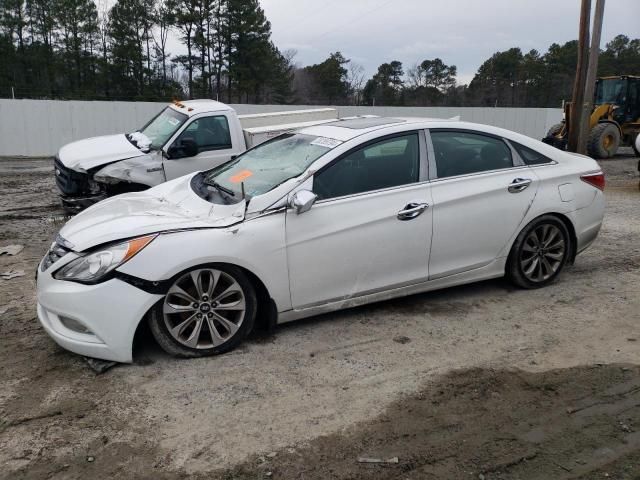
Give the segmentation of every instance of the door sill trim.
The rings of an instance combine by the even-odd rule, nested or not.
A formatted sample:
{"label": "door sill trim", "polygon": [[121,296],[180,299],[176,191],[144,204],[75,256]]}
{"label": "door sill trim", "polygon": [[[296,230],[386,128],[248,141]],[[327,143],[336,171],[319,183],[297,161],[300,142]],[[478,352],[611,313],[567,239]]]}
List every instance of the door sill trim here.
{"label": "door sill trim", "polygon": [[302,308],[279,312],[277,324],[282,324],[301,319],[340,310],[391,299],[469,283],[496,278],[504,277],[506,259],[502,257],[495,260],[487,265],[473,270],[451,275],[444,277],[383,290],[319,304],[306,306]]}

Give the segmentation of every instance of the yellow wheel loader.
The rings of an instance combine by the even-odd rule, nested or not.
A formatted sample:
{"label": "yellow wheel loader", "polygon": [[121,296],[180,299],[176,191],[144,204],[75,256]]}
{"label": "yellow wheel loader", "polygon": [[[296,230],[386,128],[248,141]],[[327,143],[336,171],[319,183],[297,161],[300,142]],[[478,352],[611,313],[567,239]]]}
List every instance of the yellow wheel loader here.
{"label": "yellow wheel loader", "polygon": [[[587,151],[590,157],[600,159],[612,157],[620,146],[632,146],[636,154],[640,156],[635,140],[640,132],[640,76],[625,75],[599,78],[596,83],[593,111],[590,116],[589,132],[587,142]],[[560,123],[553,126],[542,141],[562,149],[566,149],[569,130],[572,128],[570,121],[571,103],[565,104],[564,120]]]}

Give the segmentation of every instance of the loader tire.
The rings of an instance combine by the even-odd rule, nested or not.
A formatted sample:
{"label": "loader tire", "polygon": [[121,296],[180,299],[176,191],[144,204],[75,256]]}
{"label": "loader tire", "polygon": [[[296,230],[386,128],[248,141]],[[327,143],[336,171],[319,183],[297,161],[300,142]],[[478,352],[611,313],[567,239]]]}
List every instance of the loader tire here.
{"label": "loader tire", "polygon": [[559,123],[554,125],[549,129],[547,133],[547,137],[555,137],[562,129],[564,125],[563,123]]}
{"label": "loader tire", "polygon": [[611,123],[599,123],[590,131],[587,146],[588,153],[592,158],[601,159],[610,158],[614,156],[620,144],[620,132],[617,127],[617,126]]}

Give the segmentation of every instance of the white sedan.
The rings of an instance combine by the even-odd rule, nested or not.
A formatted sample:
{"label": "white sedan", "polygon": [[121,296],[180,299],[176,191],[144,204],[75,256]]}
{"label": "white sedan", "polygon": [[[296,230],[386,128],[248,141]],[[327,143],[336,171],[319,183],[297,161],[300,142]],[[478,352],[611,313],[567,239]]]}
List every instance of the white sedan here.
{"label": "white sedan", "polygon": [[590,158],[561,151],[520,134],[493,127],[448,120],[380,118],[357,118],[311,127],[280,136],[215,169],[182,177],[144,192],[119,195],[91,207],[67,223],[38,267],[37,306],[39,320],[52,338],[64,348],[83,355],[122,362],[131,362],[134,333],[145,320],[160,346],[173,356],[193,357],[221,353],[234,348],[248,335],[257,319],[273,325],[339,309],[505,275],[522,288],[538,288],[555,281],[561,270],[594,241],[602,224],[604,176],[597,163]]}

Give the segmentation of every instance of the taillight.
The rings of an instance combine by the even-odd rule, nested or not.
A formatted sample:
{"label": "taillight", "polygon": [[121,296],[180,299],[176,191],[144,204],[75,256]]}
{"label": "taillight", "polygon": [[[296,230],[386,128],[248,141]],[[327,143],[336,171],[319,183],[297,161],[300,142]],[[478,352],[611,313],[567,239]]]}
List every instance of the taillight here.
{"label": "taillight", "polygon": [[596,173],[590,174],[580,176],[581,180],[603,191],[605,187],[605,176],[603,172]]}

